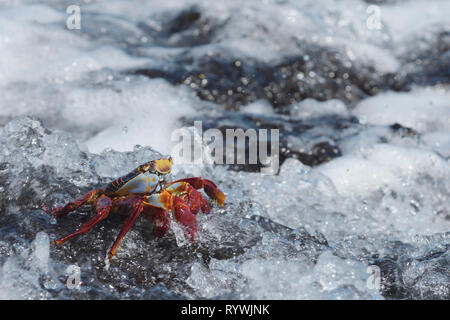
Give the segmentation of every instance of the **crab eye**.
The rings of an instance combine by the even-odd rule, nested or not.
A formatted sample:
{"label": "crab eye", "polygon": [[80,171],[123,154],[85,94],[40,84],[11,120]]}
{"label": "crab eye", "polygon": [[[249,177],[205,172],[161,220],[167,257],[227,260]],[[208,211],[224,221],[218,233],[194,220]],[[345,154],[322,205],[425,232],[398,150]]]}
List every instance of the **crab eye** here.
{"label": "crab eye", "polygon": [[162,159],[154,160],[154,165],[155,169],[159,174],[164,175],[169,174],[171,171],[172,163],[172,159],[170,158],[168,159]]}

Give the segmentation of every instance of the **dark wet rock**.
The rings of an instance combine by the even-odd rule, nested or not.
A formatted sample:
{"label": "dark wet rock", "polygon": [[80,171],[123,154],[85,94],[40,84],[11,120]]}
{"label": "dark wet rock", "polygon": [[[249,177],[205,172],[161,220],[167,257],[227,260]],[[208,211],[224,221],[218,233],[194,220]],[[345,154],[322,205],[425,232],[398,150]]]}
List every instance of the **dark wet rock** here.
{"label": "dark wet rock", "polygon": [[393,247],[395,255],[376,260],[372,263],[380,268],[381,276],[381,292],[386,298],[395,299],[422,299],[432,300],[439,299],[448,300],[450,297],[450,275],[449,260],[450,256],[449,252],[450,246],[448,243],[450,233],[433,235],[443,240],[439,244],[425,250],[422,255],[411,255],[413,248],[400,243],[400,246]]}
{"label": "dark wet rock", "polygon": [[400,124],[396,123],[392,125],[391,124],[390,129],[396,134],[397,134],[402,137],[413,137],[418,135],[419,133],[415,130],[411,128],[403,126]]}
{"label": "dark wet rock", "polygon": [[191,57],[185,53],[177,59],[176,66],[167,66],[163,69],[137,69],[129,72],[150,77],[162,77],[175,84],[184,84],[190,86],[201,99],[214,102],[231,110],[238,110],[241,106],[262,98],[271,102],[275,109],[293,104],[307,98],[312,98],[322,101],[336,98],[346,102],[352,104],[367,96],[374,95],[385,89],[404,90],[408,87],[404,80],[393,74],[387,74],[381,75],[371,66],[358,65],[337,51],[332,51],[326,48],[315,48],[309,44],[298,44],[302,52],[299,56],[284,57],[278,62],[267,64],[254,60],[232,56],[225,51],[199,57]]}
{"label": "dark wet rock", "polygon": [[190,27],[194,24],[200,19],[201,15],[201,13],[197,10],[193,8],[191,8],[180,13],[171,21],[167,24],[167,28],[170,33],[176,33],[184,30]]}
{"label": "dark wet rock", "polygon": [[332,145],[327,141],[315,144],[310,152],[300,152],[295,150],[291,150],[286,147],[282,148],[285,150],[280,155],[280,160],[282,164],[286,158],[294,158],[300,160],[302,163],[313,167],[332,160],[333,159],[342,155],[342,154],[338,146]]}
{"label": "dark wet rock", "polygon": [[[203,131],[213,128],[221,131],[223,136],[223,146],[226,146],[226,129],[242,129],[246,133],[249,129],[254,130],[266,129],[268,134],[267,152],[270,157],[271,143],[275,143],[271,135],[271,129],[279,129],[279,162],[281,166],[286,159],[293,158],[300,160],[304,164],[313,167],[329,161],[342,155],[339,145],[342,136],[351,132],[355,134],[360,130],[358,121],[355,117],[335,116],[322,116],[305,119],[281,115],[277,116],[270,116],[231,112],[225,112],[221,115],[209,116],[197,115],[195,119],[187,118],[181,119],[181,123],[186,126],[192,126],[195,121],[202,120]],[[241,171],[258,172],[264,165],[258,155],[258,164],[252,164],[248,161],[250,144],[250,140],[246,137],[245,144],[245,164],[238,164],[236,159],[234,164],[230,164],[230,169]],[[236,144],[233,151],[235,155],[239,152]],[[226,163],[227,150],[224,154],[223,163]],[[259,136],[257,131],[257,142],[259,145]]]}
{"label": "dark wet rock", "polygon": [[405,299],[410,298],[409,294],[402,280],[401,269],[394,260],[388,259],[380,259],[373,264],[379,267],[381,275],[380,284],[380,290],[384,297],[392,299]]}
{"label": "dark wet rock", "polygon": [[175,12],[171,11],[163,13],[158,17],[160,21],[157,29],[151,24],[146,23],[146,21],[140,21],[137,25],[144,33],[147,36],[151,38],[153,44],[157,44],[162,46],[175,47],[193,47],[198,46],[212,42],[217,29],[221,27],[222,23],[204,15],[200,9],[196,7],[190,7],[180,12],[178,11]]}

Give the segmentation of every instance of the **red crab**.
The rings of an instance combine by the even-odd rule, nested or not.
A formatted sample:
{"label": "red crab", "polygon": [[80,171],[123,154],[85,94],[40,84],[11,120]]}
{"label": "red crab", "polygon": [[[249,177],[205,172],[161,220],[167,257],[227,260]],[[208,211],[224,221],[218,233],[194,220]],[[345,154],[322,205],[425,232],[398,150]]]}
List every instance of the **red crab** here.
{"label": "red crab", "polygon": [[122,214],[128,215],[121,230],[109,252],[109,260],[114,256],[121,240],[131,228],[138,217],[142,215],[153,222],[155,235],[160,238],[168,231],[170,224],[170,213],[174,215],[175,220],[183,226],[188,239],[194,242],[194,237],[197,230],[196,216],[200,208],[203,213],[209,213],[210,208],[208,203],[197,189],[203,188],[206,194],[222,207],[225,200],[225,195],[212,181],[198,177],[180,179],[172,182],[166,182],[166,176],[171,172],[172,164],[172,158],[166,159],[157,159],[141,165],[128,174],[111,182],[103,189],[96,189],[79,198],[63,206],[52,209],[43,208],[49,213],[58,218],[62,217],[86,203],[91,204],[97,214],[78,230],[54,242],[59,245],[74,237],[85,233],[92,229],[95,225],[107,217],[111,211]]}

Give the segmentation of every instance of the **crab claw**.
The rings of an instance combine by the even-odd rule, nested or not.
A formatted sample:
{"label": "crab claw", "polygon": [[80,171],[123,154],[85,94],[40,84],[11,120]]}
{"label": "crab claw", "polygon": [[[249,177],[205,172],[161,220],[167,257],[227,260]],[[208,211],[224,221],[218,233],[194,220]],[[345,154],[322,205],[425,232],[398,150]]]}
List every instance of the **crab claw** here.
{"label": "crab claw", "polygon": [[195,215],[199,212],[200,209],[202,209],[202,212],[206,214],[210,212],[210,208],[208,203],[203,197],[201,193],[195,189],[190,185],[188,185],[188,189],[187,194],[181,197],[189,206],[192,213]]}
{"label": "crab claw", "polygon": [[225,194],[211,181],[207,179],[203,179],[203,188],[206,194],[215,201],[218,205],[223,206],[226,198]]}

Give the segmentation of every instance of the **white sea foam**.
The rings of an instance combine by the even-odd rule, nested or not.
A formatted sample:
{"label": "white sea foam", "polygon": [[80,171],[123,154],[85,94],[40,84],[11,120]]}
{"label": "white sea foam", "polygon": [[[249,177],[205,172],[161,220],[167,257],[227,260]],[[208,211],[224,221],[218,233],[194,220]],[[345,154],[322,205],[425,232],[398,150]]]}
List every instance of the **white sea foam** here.
{"label": "white sea foam", "polygon": [[193,114],[194,106],[198,102],[186,89],[173,87],[162,80],[152,80],[131,87],[129,93],[124,90],[118,94],[113,91],[108,94],[92,93],[98,96],[99,100],[91,100],[99,105],[104,103],[113,107],[112,111],[116,111],[116,115],[108,117],[112,125],[105,125],[106,129],[87,141],[86,144],[91,152],[100,152],[106,148],[112,148],[119,151],[131,151],[135,145],[150,146],[166,154],[170,154],[173,144],[171,137],[172,132],[178,127],[176,122],[179,117]]}
{"label": "white sea foam", "polygon": [[360,102],[354,111],[355,115],[359,117],[362,122],[380,125],[391,125],[397,123],[421,132],[426,132],[444,130],[450,130],[450,94],[443,89],[429,88],[427,89],[416,89],[411,92],[405,93],[397,93],[391,92],[383,93]]}

